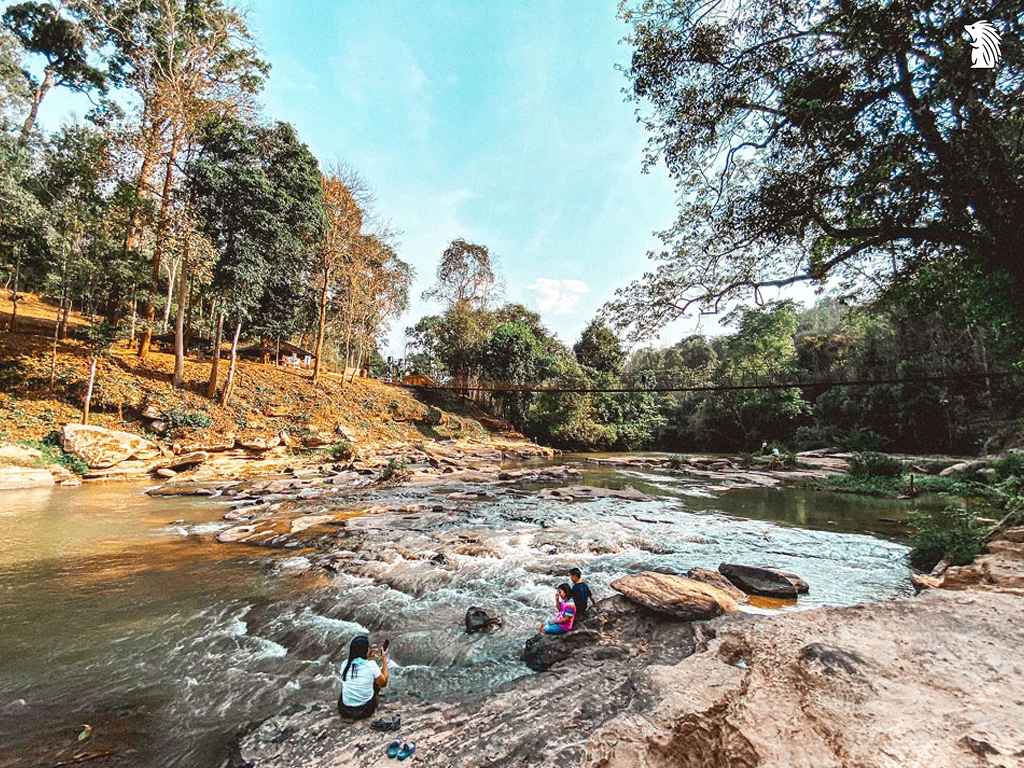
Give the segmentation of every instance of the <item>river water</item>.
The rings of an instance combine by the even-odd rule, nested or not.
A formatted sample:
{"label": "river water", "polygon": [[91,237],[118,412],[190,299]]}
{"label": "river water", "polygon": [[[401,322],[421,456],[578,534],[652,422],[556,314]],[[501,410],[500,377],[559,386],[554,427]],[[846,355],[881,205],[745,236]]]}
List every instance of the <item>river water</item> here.
{"label": "river water", "polygon": [[[436,519],[398,514],[354,516],[337,536],[339,573],[309,570],[305,552],[217,544],[214,534],[225,525],[226,500],[150,499],[145,484],[109,484],[4,493],[0,500],[0,765],[53,765],[57,747],[72,751],[83,724],[93,725],[93,740],[113,753],[88,765],[221,766],[238,732],[296,702],[337,699],[337,665],[357,631],[392,640],[392,690],[431,700],[481,690],[530,672],[516,659],[523,642],[553,609],[553,588],[577,564],[599,598],[610,594],[609,582],[626,573],[647,569],[716,568],[723,561],[776,567],[797,573],[811,584],[811,592],[788,610],[889,599],[910,594],[906,549],[900,541],[909,503],[780,488],[707,492],[705,482],[666,471],[587,469],[582,484],[614,488],[629,485],[652,496],[648,502],[600,499],[570,503],[540,497],[538,486],[519,486],[478,501],[447,501],[447,493],[475,490],[454,486],[354,492],[344,503],[387,502],[449,508]],[[463,616],[470,605],[482,605],[503,617],[505,626],[497,632],[469,637],[463,631]]]}

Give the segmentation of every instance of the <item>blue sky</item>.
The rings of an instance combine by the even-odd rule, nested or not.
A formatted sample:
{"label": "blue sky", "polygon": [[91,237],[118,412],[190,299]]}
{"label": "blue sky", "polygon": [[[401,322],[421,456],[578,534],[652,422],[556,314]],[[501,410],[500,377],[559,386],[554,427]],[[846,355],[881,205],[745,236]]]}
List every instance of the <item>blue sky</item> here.
{"label": "blue sky", "polygon": [[645,136],[622,92],[627,80],[614,66],[629,62],[630,48],[619,43],[627,28],[616,17],[614,0],[581,3],[390,0],[300,3],[258,0],[250,5],[250,23],[273,70],[264,97],[267,114],[293,123],[321,161],[343,159],[355,167],[376,191],[379,212],[402,232],[400,254],[417,269],[413,306],[392,332],[392,352],[400,353],[404,326],[437,307],[419,302],[419,293],[431,284],[440,253],[456,236],[487,245],[498,257],[505,280],[505,297],[539,310],[547,325],[569,344],[613,291],[647,269],[646,251],[657,244],[651,233],[672,223],[675,189],[663,170],[640,173]]}
{"label": "blue sky", "polygon": [[[646,136],[623,92],[628,80],[615,67],[628,65],[631,49],[619,41],[629,30],[616,16],[616,0],[505,0],[496,3],[483,0],[254,0],[247,4],[249,23],[272,70],[263,96],[266,118],[293,123],[323,164],[341,159],[354,167],[376,191],[378,212],[400,231],[400,255],[416,269],[412,306],[390,334],[388,354],[404,354],[404,328],[438,307],[418,298],[431,283],[441,251],[457,236],[488,246],[499,261],[507,300],[520,302],[540,312],[546,325],[569,345],[615,290],[651,268],[645,253],[659,244],[653,233],[670,226],[675,214],[675,188],[662,167],[640,173]],[[43,104],[40,121],[52,129],[75,106],[80,115],[89,105],[56,91]],[[662,333],[663,343],[673,343],[695,326],[683,320]],[[717,322],[705,320],[700,331],[722,332]]]}

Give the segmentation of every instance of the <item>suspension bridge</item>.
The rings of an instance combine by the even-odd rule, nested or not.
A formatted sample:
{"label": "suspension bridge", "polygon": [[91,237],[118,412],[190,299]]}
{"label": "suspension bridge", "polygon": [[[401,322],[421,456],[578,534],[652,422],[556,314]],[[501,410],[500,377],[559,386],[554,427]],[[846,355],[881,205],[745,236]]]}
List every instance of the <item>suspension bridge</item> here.
{"label": "suspension bridge", "polygon": [[980,381],[988,385],[994,380],[1024,376],[1024,370],[998,370],[939,372],[913,371],[865,376],[863,372],[848,375],[840,369],[816,378],[806,378],[787,373],[764,373],[745,371],[732,375],[698,379],[679,379],[677,370],[670,372],[675,380],[665,381],[655,372],[620,377],[620,385],[607,387],[536,384],[514,384],[495,382],[476,382],[459,385],[449,385],[418,383],[404,385],[416,389],[452,392],[471,395],[479,393],[648,393],[701,392],[788,389],[792,388],[811,389],[822,388],[905,384],[923,384],[959,381]]}

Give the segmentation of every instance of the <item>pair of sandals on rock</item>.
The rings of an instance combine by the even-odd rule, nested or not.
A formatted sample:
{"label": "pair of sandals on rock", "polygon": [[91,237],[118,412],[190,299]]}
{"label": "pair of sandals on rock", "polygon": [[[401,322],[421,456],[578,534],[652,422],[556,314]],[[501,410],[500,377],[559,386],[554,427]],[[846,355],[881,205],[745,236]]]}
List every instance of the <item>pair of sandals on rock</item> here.
{"label": "pair of sandals on rock", "polygon": [[[408,743],[403,743],[400,739],[395,739],[387,746],[387,753],[388,757],[400,760],[404,760],[413,755],[416,749],[416,742]],[[401,725],[401,716],[396,714],[391,721],[381,719],[370,724],[370,728],[379,731],[396,731],[400,729]]]}

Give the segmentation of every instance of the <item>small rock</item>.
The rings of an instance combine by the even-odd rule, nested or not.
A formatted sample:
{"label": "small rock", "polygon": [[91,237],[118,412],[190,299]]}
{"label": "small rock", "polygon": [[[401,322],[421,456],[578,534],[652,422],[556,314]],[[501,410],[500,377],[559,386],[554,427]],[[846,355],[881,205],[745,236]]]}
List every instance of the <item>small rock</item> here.
{"label": "small rock", "polygon": [[141,413],[142,417],[148,420],[158,420],[162,419],[163,415],[162,411],[154,404],[147,404]]}
{"label": "small rock", "polygon": [[43,487],[49,487],[55,485],[54,478],[46,468],[34,468],[11,466],[0,466],[0,490],[7,490]]}
{"label": "small rock", "polygon": [[156,470],[156,475],[163,478],[170,478],[175,476],[178,474],[175,470],[165,467],[163,467]]}
{"label": "small rock", "polygon": [[9,444],[0,445],[0,460],[9,462],[20,465],[32,465],[42,458],[42,452],[33,448]]}
{"label": "small rock", "polygon": [[472,634],[478,632],[489,631],[502,627],[502,620],[498,617],[494,615],[482,608],[473,606],[468,609],[465,616],[465,626],[467,634]]}

